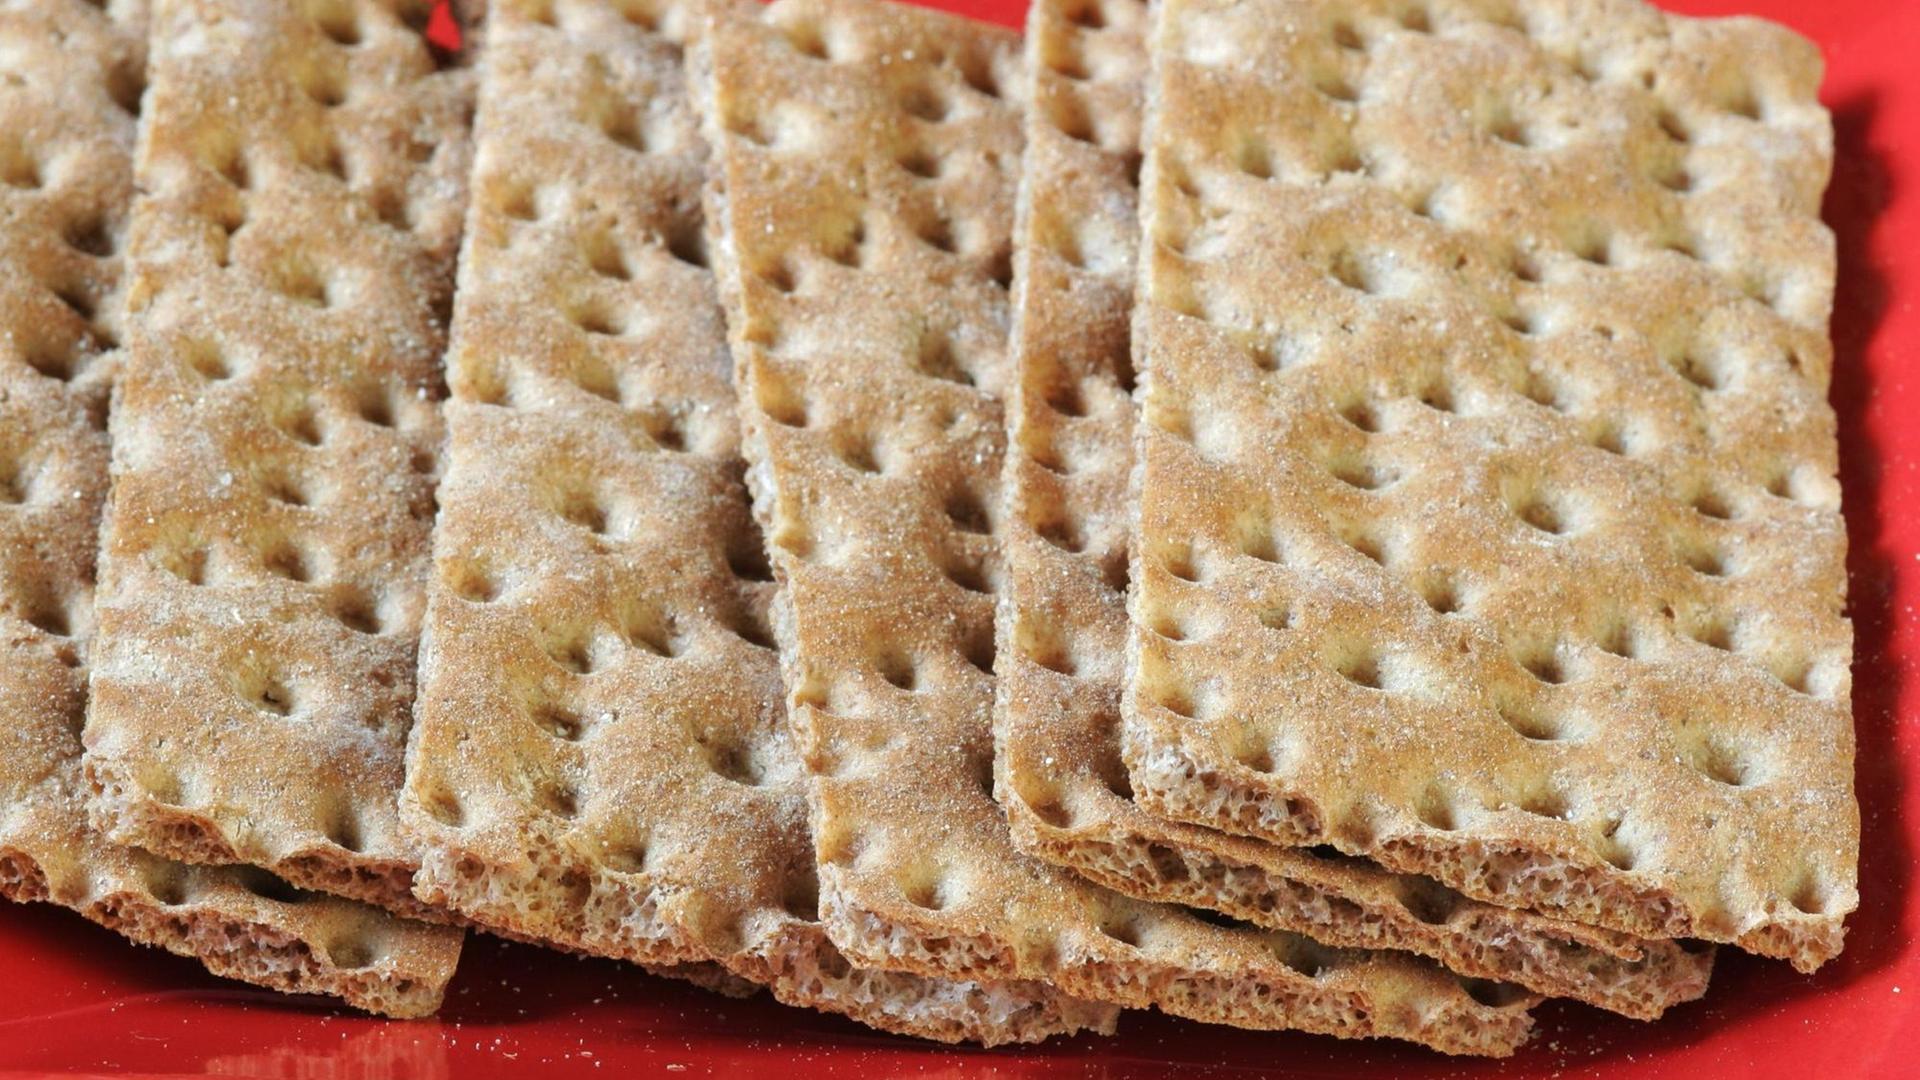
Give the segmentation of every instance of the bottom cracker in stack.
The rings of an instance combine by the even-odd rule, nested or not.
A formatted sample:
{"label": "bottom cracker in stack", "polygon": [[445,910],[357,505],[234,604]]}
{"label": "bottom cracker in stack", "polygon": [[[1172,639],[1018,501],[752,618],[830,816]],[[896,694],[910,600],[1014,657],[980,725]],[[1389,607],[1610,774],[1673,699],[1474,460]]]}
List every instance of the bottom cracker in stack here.
{"label": "bottom cracker in stack", "polygon": [[765,984],[782,1001],[846,1014],[879,1028],[944,1040],[1029,1041],[1085,1028],[1110,1031],[1115,1011],[1034,982],[950,980],[851,967],[818,923],[800,764],[784,728],[779,672],[764,614],[772,588],[742,487],[722,317],[699,252],[703,151],[685,100],[674,32],[687,21],[671,7],[654,31],[630,24],[616,3],[495,1],[489,16],[468,233],[454,320],[448,450],[404,814],[422,847],[418,894],[509,936],[723,979],[722,990]]}
{"label": "bottom cracker in stack", "polygon": [[108,444],[99,424],[115,360],[118,263],[73,243],[77,223],[105,238],[122,232],[132,189],[129,160],[135,124],[124,106],[128,87],[138,87],[144,23],[131,4],[108,11],[76,0],[51,1],[1,15],[0,129],[30,133],[42,158],[65,163],[43,182],[0,191],[0,422],[0,893],[16,901],[51,901],[136,941],[195,958],[217,974],[285,991],[333,995],[362,1009],[399,1016],[423,1015],[436,1010],[459,953],[459,932],[412,923],[356,903],[297,892],[273,876],[251,868],[189,866],[110,844],[87,824],[79,731],[85,717],[96,535],[108,478]]}
{"label": "bottom cracker in stack", "polygon": [[1457,977],[1411,955],[1327,949],[1296,935],[1214,925],[1188,912],[1128,899],[1017,853],[989,789],[994,493],[1003,422],[994,393],[1005,384],[1005,289],[1019,128],[1016,38],[932,12],[867,2],[788,2],[729,6],[690,52],[696,99],[718,163],[709,191],[715,268],[727,303],[751,483],[783,586],[774,621],[804,759],[826,930],[856,964],[947,978],[1042,978],[1076,995],[1233,1025],[1405,1038],[1457,1053],[1508,1054],[1528,1033],[1530,994]]}
{"label": "bottom cracker in stack", "polygon": [[1027,40],[1030,86],[1013,343],[1015,378],[1009,397],[1008,505],[996,709],[996,787],[1020,847],[1129,895],[1208,908],[1260,925],[1308,934],[1332,945],[1413,950],[1464,974],[1499,979],[1648,1020],[1706,991],[1713,949],[1647,939],[1471,900],[1427,878],[1388,873],[1365,861],[1279,846],[1160,819],[1134,804],[1121,757],[1118,731],[1125,639],[1126,498],[1134,414],[1129,398],[1128,333],[1136,201],[1129,169],[1138,151],[1146,5],[1135,0],[1104,0],[1096,29],[1077,16],[1099,0],[1039,0],[1031,10]]}

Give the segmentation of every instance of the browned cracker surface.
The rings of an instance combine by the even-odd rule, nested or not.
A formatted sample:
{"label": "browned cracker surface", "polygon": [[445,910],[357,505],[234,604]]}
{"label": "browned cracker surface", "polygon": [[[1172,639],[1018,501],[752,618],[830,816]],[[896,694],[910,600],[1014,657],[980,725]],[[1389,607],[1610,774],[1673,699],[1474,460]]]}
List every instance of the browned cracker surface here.
{"label": "browned cracker surface", "polygon": [[1120,703],[1126,630],[1127,493],[1133,422],[1128,326],[1133,284],[1137,149],[1146,64],[1146,5],[1136,0],[1040,0],[1031,9],[1026,43],[1029,87],[1024,174],[1015,233],[1020,262],[1014,288],[1013,379],[1007,402],[1009,440],[1003,484],[1006,501],[995,715],[997,789],[1018,847],[1136,897],[1190,904],[1342,946],[1419,951],[1464,974],[1502,979],[1645,1018],[1705,991],[1712,949],[1690,951],[1670,941],[1649,941],[1475,901],[1424,878],[1382,872],[1370,865],[1163,820],[1133,804],[1120,754]]}
{"label": "browned cracker surface", "polygon": [[1018,40],[1012,35],[910,7],[809,0],[720,8],[692,54],[694,95],[717,159],[710,220],[715,268],[728,309],[749,477],[782,590],[773,606],[791,719],[807,769],[822,913],[833,940],[856,965],[953,978],[1043,978],[1078,996],[1226,1023],[1409,1038],[1455,1052],[1505,1054],[1526,1037],[1530,996],[1462,980],[1409,956],[1325,950],[1295,935],[1215,926],[1176,909],[1130,900],[1016,852],[990,788],[996,492],[1002,447],[1013,193],[1020,148]]}
{"label": "browned cracker surface", "polygon": [[112,421],[114,484],[103,530],[97,643],[86,742],[94,821],[113,840],[192,862],[259,864],[299,885],[427,914],[409,891],[414,858],[399,832],[395,801],[403,772],[441,427],[435,400],[467,165],[468,73],[441,70],[422,36],[426,0],[356,0],[291,6],[274,0],[168,0],[157,7],[129,242],[127,354]]}
{"label": "browned cracker surface", "polygon": [[1110,1022],[1110,1012],[1036,983],[978,983],[851,967],[819,926],[802,769],[785,727],[779,669],[765,610],[774,589],[743,487],[723,316],[705,262],[699,203],[706,156],[685,90],[678,43],[690,21],[685,4],[635,8],[602,0],[495,0],[490,9],[475,128],[475,165],[449,355],[448,438],[403,818],[422,848],[417,894],[511,935],[655,965],[716,961],[790,1002],[846,1013],[879,1027],[936,1038],[1020,1042]]}
{"label": "browned cracker surface", "polygon": [[1848,626],[1827,330],[1834,243],[1816,215],[1832,155],[1829,119],[1815,99],[1821,64],[1810,44],[1766,22],[1674,18],[1632,1],[1428,4],[1169,0],[1152,44],[1141,288],[1134,343],[1143,368],[1125,752],[1134,792],[1161,814],[1286,843],[1328,843],[1484,899],[1648,936],[1726,941],[1812,969],[1837,951],[1857,897]]}
{"label": "browned cracker surface", "polygon": [[433,1012],[458,955],[458,935],[407,922],[352,902],[300,893],[260,870],[187,866],[107,843],[86,821],[79,735],[85,711],[98,519],[107,484],[106,389],[118,355],[120,257],[133,190],[131,159],[144,62],[145,4],[122,2],[103,8],[77,0],[49,0],[0,12],[0,166],[8,173],[0,195],[0,456],[0,895],[63,904],[133,940],[197,958],[218,974],[288,991],[335,995],[358,1007],[399,1016]]}

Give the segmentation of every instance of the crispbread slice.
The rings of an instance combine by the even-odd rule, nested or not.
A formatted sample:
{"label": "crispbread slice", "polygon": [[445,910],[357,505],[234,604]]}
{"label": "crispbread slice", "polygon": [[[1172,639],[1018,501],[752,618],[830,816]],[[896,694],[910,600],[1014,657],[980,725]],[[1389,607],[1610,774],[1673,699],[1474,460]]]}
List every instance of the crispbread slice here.
{"label": "crispbread slice", "polygon": [[1838,951],[1855,891],[1857,837],[1834,415],[1826,403],[1834,245],[1816,216],[1830,161],[1830,124],[1814,97],[1821,65],[1806,41],[1757,20],[1682,20],[1632,2],[1399,5],[1325,2],[1172,0],[1157,31],[1143,214],[1148,247],[1134,337],[1145,366],[1124,749],[1135,792],[1161,814],[1288,843],[1329,843],[1479,897],[1648,936],[1709,938],[1814,967]]}
{"label": "crispbread slice", "polygon": [[421,33],[427,0],[336,0],[297,6],[273,0],[181,0],[156,11],[131,234],[128,356],[112,422],[115,481],[103,531],[98,643],[86,740],[94,822],[113,840],[190,862],[259,864],[299,885],[430,917],[409,889],[415,859],[397,829],[394,798],[402,780],[441,426],[434,401],[464,188],[470,86],[466,71],[440,71]]}
{"label": "crispbread slice", "polygon": [[144,56],[145,5],[125,2],[107,10],[80,0],[50,0],[0,12],[0,156],[10,182],[0,187],[0,322],[8,331],[0,348],[0,893],[13,900],[58,902],[132,939],[197,958],[216,973],[284,990],[335,995],[358,1007],[394,1015],[422,1015],[436,1008],[459,951],[458,934],[410,923],[347,901],[296,893],[260,870],[187,866],[108,844],[86,824],[78,732],[84,719],[97,526],[107,486],[106,390],[117,361],[119,246],[133,189],[130,163]]}
{"label": "crispbread slice", "polygon": [[1004,434],[996,393],[1004,388],[1013,177],[1020,150],[1016,37],[928,11],[845,0],[720,7],[691,54],[694,95],[716,159],[709,206],[715,268],[727,306],[751,485],[782,590],[773,604],[791,721],[806,761],[822,915],[831,938],[857,966],[953,978],[1044,979],[1082,997],[1239,1025],[1411,1038],[1453,1052],[1506,1054],[1526,1036],[1530,996],[1461,980],[1410,956],[1325,950],[1296,935],[1215,926],[1175,909],[1132,901],[1017,853],[990,790],[995,494]]}
{"label": "crispbread slice", "polygon": [[1038,0],[1030,10],[1026,43],[1028,95],[1025,160],[1015,238],[1023,260],[1014,288],[1013,383],[1007,400],[1009,439],[1003,485],[1008,508],[1002,527],[1006,570],[997,619],[996,790],[1021,851],[1071,868],[1128,895],[1207,908],[1339,946],[1406,949],[1426,955],[1463,974],[1506,980],[1647,1019],[1705,992],[1712,948],[1690,951],[1671,941],[1648,941],[1466,899],[1428,879],[1386,873],[1365,862],[1319,855],[1162,820],[1132,803],[1120,754],[1119,723],[1125,641],[1126,504],[1133,421],[1128,325],[1133,275],[1138,131],[1146,63],[1146,5],[1136,0]]}
{"label": "crispbread slice", "polygon": [[773,587],[744,493],[723,318],[702,251],[700,199],[706,156],[686,96],[677,40],[690,21],[682,3],[636,8],[605,0],[493,0],[474,138],[476,160],[450,349],[447,453],[403,819],[422,847],[418,895],[514,936],[655,965],[717,961],[787,1001],[849,1014],[883,1029],[997,1044],[1110,1025],[1113,1009],[1077,1001],[1041,984],[963,982],[850,968],[819,927],[801,767],[783,723],[779,670],[764,612]]}

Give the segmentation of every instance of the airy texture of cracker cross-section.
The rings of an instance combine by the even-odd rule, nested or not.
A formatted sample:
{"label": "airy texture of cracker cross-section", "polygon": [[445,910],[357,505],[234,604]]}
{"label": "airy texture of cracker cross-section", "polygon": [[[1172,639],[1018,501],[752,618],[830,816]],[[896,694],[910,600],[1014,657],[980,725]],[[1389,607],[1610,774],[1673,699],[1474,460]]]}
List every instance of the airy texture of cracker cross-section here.
{"label": "airy texture of cracker cross-section", "polygon": [[436,450],[442,434],[435,401],[467,162],[468,73],[441,70],[422,35],[428,0],[165,0],[156,7],[128,254],[128,349],[111,424],[114,483],[103,529],[99,627],[86,739],[94,821],[111,839],[189,861],[263,865],[299,885],[427,915],[409,891],[413,860],[399,832],[395,805],[410,719],[415,645],[424,599]]}
{"label": "airy texture of cracker cross-section", "polygon": [[1834,416],[1826,401],[1834,244],[1816,215],[1832,152],[1814,48],[1770,23],[1672,18],[1632,1],[1402,4],[1171,0],[1155,33],[1142,214],[1147,244],[1134,331],[1143,380],[1124,751],[1136,795],[1164,815],[1287,843],[1328,843],[1486,899],[1650,937],[1704,937],[1814,967],[1837,952],[1857,896],[1849,658]]}
{"label": "airy texture of cracker cross-section", "polygon": [[851,968],[818,926],[802,769],[784,726],[779,669],[764,611],[773,588],[742,485],[724,321],[704,257],[700,205],[706,155],[686,96],[677,40],[689,22],[685,5],[582,0],[496,0],[490,6],[474,136],[475,164],[449,358],[448,438],[403,818],[422,848],[417,894],[511,935],[658,966],[714,960],[790,1002],[843,1012],[890,1031],[985,1042],[1026,1041],[1108,1023],[1110,1013],[1039,984],[978,984]]}
{"label": "airy texture of cracker cross-section", "polygon": [[80,0],[51,0],[0,12],[0,169],[0,324],[8,329],[0,365],[0,894],[14,900],[57,902],[134,940],[197,958],[216,973],[284,990],[336,995],[361,1008],[397,1015],[422,1015],[436,1008],[459,951],[457,935],[403,921],[347,901],[294,892],[258,869],[192,867],[107,843],[86,822],[79,733],[85,711],[96,536],[109,473],[104,394],[116,359],[121,244],[133,191],[131,160],[144,62],[145,4],[121,2],[104,9]]}
{"label": "airy texture of cracker cross-section", "polygon": [[396,1017],[427,1016],[437,1010],[460,953],[459,931],[404,919],[357,902],[297,889],[254,867],[190,865],[109,843],[87,823],[77,730],[85,699],[85,674],[40,647],[9,642],[4,658],[11,669],[0,681],[0,702],[9,724],[0,737],[9,754],[0,776],[0,894],[19,902],[42,901],[62,905],[131,940],[196,959],[215,974],[286,992],[334,996],[359,1009]]}
{"label": "airy texture of cracker cross-section", "polygon": [[1013,181],[1020,150],[1016,37],[927,11],[846,0],[721,7],[691,53],[694,93],[716,158],[710,205],[715,271],[727,302],[749,478],[782,588],[773,605],[792,723],[807,767],[822,916],[833,939],[856,965],[955,978],[1040,978],[1082,997],[1231,1024],[1411,1038],[1453,1052],[1505,1054],[1526,1037],[1530,997],[1503,986],[1470,984],[1413,957],[1326,950],[1296,935],[1217,926],[1172,908],[1134,901],[1017,853],[990,789],[996,493],[1004,436],[997,392],[1005,388]]}
{"label": "airy texture of cracker cross-section", "polygon": [[1253,923],[1307,934],[1326,944],[1418,951],[1463,974],[1502,979],[1648,1019],[1705,991],[1712,955],[1466,899],[1429,880],[1160,819],[1132,803],[1120,751],[1119,721],[1126,629],[1127,494],[1133,422],[1129,333],[1136,225],[1134,175],[1146,65],[1146,4],[1137,0],[1039,0],[1030,11],[1026,44],[1029,86],[1025,160],[1015,234],[1020,263],[1015,285],[1003,536],[1005,571],[998,620],[995,788],[1022,851],[1070,867],[1128,895],[1213,909]]}

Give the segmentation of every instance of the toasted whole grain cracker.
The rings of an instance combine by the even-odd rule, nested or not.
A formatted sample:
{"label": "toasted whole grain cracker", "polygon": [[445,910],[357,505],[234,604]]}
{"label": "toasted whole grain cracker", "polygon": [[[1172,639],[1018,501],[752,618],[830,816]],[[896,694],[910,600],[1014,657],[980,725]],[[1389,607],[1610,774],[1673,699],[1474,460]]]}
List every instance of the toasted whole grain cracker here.
{"label": "toasted whole grain cracker", "polygon": [[1704,937],[1814,967],[1838,951],[1855,893],[1858,817],[1852,786],[1848,626],[1827,329],[1834,272],[1833,240],[1816,215],[1832,152],[1814,48],[1781,28],[1752,20],[1689,21],[1629,1],[1432,4],[1173,0],[1157,30],[1143,203],[1146,252],[1134,338],[1144,369],[1125,751],[1134,791],[1161,814],[1286,843],[1328,843],[1485,899],[1652,937]]}
{"label": "toasted whole grain cracker", "polygon": [[1693,950],[1473,901],[1424,878],[1382,872],[1370,865],[1165,821],[1134,805],[1120,753],[1119,719],[1126,631],[1127,492],[1133,422],[1128,326],[1133,280],[1137,152],[1146,63],[1146,4],[1117,0],[1091,8],[1084,0],[1039,0],[1030,11],[1026,42],[1029,85],[1025,161],[1015,235],[1022,260],[1014,287],[1013,380],[1007,403],[1009,438],[1003,486],[1008,508],[1002,526],[1005,575],[997,619],[996,790],[1021,851],[1069,867],[1127,895],[1214,909],[1252,923],[1310,935],[1324,944],[1417,951],[1462,974],[1505,980],[1647,1019],[1706,990],[1712,949]]}
{"label": "toasted whole grain cracker", "polygon": [[430,916],[409,890],[415,858],[399,832],[394,803],[403,772],[441,427],[435,402],[467,163],[468,73],[441,70],[423,37],[427,0],[334,0],[294,6],[268,0],[173,0],[156,9],[130,241],[128,353],[112,423],[114,486],[103,529],[98,638],[86,739],[93,822],[112,840],[190,862],[258,864],[299,885]]}
{"label": "toasted whole grain cracker", "polygon": [[1111,1025],[1112,1008],[1081,1002],[1039,983],[978,983],[850,967],[818,925],[802,770],[784,724],[777,656],[764,617],[773,586],[743,488],[723,315],[705,262],[699,201],[707,156],[686,96],[678,41],[691,20],[683,3],[631,9],[609,0],[493,0],[475,129],[475,164],[450,351],[447,453],[403,818],[422,849],[417,895],[510,935],[654,965],[714,962],[791,1002],[848,1014],[875,1026],[926,1037],[1000,1043]]}
{"label": "toasted whole grain cracker", "polygon": [[990,788],[996,490],[1004,437],[998,395],[1009,382],[1005,346],[1014,175],[1020,152],[1017,37],[928,11],[846,0],[721,7],[691,53],[694,95],[716,158],[708,215],[714,264],[728,310],[750,483],[782,589],[773,604],[792,725],[807,767],[821,910],[829,935],[856,966],[952,978],[1043,979],[1074,995],[1223,1023],[1408,1038],[1457,1053],[1507,1054],[1526,1037],[1530,996],[1490,984],[1468,983],[1410,956],[1326,950],[1296,935],[1216,926],[1173,908],[1133,901],[1017,853]]}
{"label": "toasted whole grain cracker", "polygon": [[144,61],[145,4],[123,2],[105,9],[79,0],[49,0],[0,12],[0,158],[9,183],[0,186],[0,322],[8,331],[0,350],[0,718],[0,893],[13,900],[57,902],[133,940],[197,958],[213,972],[286,991],[335,995],[358,1007],[392,1015],[423,1015],[436,1009],[459,952],[459,934],[401,920],[348,901],[298,893],[262,870],[189,866],[109,844],[86,822],[79,731],[84,718],[98,520],[107,485],[106,391],[118,359],[120,248],[133,191],[131,159]]}

